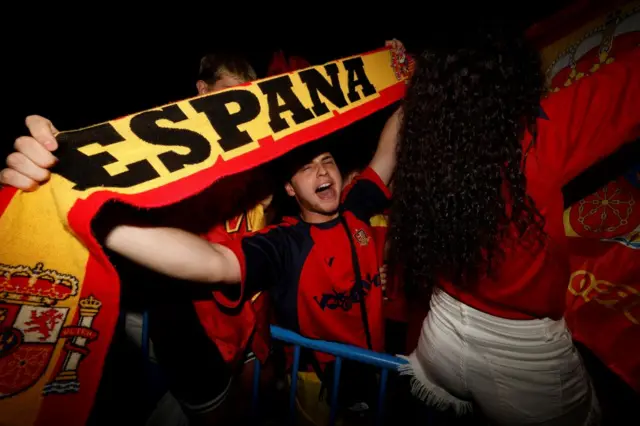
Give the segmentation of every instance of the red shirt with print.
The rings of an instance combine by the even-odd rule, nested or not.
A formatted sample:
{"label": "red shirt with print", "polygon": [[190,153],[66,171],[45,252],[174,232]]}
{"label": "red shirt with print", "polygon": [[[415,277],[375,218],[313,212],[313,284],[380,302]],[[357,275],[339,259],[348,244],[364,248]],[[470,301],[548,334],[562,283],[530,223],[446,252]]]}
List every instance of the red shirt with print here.
{"label": "red shirt with print", "polygon": [[[344,190],[339,218],[320,224],[307,223],[298,218],[286,218],[282,224],[268,227],[242,239],[223,243],[235,253],[240,263],[242,272],[242,288],[240,297],[231,299],[222,292],[216,292],[218,300],[228,303],[240,303],[260,291],[269,290],[277,321],[282,326],[310,338],[341,342],[382,352],[384,345],[382,306],[382,292],[379,273],[380,262],[369,222],[370,218],[387,208],[390,193],[373,169],[368,168]],[[354,268],[352,242],[356,253],[362,281],[362,292],[357,289]],[[330,355],[316,354],[317,360],[322,364],[334,359]],[[363,296],[367,323],[363,319],[360,301]]]}

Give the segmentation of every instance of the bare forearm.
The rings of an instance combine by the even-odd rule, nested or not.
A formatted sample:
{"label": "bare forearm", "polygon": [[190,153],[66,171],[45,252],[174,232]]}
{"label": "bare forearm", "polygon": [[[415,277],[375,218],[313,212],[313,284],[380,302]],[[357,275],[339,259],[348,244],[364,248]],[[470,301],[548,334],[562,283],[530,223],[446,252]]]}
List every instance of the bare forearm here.
{"label": "bare forearm", "polygon": [[239,283],[241,278],[239,262],[231,250],[221,245],[211,244],[205,240],[193,234],[174,228],[149,227],[149,228],[124,225],[118,225],[110,232],[105,240],[106,246],[112,250],[147,268],[174,278],[196,282],[211,283]]}
{"label": "bare forearm", "polygon": [[398,109],[387,121],[382,131],[376,152],[372,160],[370,165],[379,176],[385,185],[389,185],[393,176],[396,164],[396,151],[399,138],[399,133],[401,125],[401,118],[402,110]]}

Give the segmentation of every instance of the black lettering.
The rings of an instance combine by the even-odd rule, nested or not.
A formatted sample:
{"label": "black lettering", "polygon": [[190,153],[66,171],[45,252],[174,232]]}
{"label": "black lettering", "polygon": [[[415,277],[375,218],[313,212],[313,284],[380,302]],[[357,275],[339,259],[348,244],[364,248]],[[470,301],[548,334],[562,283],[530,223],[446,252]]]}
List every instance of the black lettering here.
{"label": "black lettering", "polygon": [[317,296],[314,296],[314,300],[319,306],[323,311],[328,304],[328,303],[332,298],[332,296],[331,295],[323,294],[321,300],[320,299],[319,301]]}
{"label": "black lettering", "polygon": [[369,80],[364,68],[364,63],[361,57],[356,57],[343,61],[343,65],[348,72],[348,92],[347,96],[352,103],[361,99],[360,95],[356,90],[358,86],[360,86],[365,97],[370,96],[376,93],[376,90]]}
{"label": "black lettering", "polygon": [[[265,81],[257,84],[266,96],[269,108],[270,126],[275,133],[286,129],[290,127],[286,120],[281,116],[284,111],[291,111],[293,119],[297,125],[314,118],[313,114],[309,109],[305,108],[292,90],[292,82],[288,74],[274,79]],[[279,104],[279,97],[283,99],[283,104]]]}
{"label": "black lettering", "polygon": [[307,86],[313,105],[313,111],[317,117],[330,112],[325,103],[319,99],[318,92],[339,108],[345,107],[347,104],[344,94],[340,86],[338,77],[339,71],[338,66],[334,63],[331,64],[325,65],[325,70],[331,79],[330,83],[317,69],[313,68],[299,72],[299,76],[302,82]]}
{"label": "black lettering", "polygon": [[[204,113],[213,127],[220,137],[218,142],[225,152],[235,149],[253,142],[251,136],[245,131],[239,130],[238,126],[242,124],[247,123],[256,118],[260,112],[260,106],[258,98],[252,93],[246,90],[233,90],[195,99],[190,102],[191,106],[199,113]],[[231,114],[226,106],[231,103],[237,103],[240,107],[238,112]]]}
{"label": "black lettering", "polygon": [[126,188],[157,178],[159,174],[148,161],[142,160],[126,166],[129,171],[111,176],[103,166],[116,163],[117,159],[107,152],[102,152],[95,155],[86,155],[78,150],[82,147],[96,143],[102,146],[108,146],[125,140],[109,122],[99,125],[75,131],[65,132],[58,135],[59,148],[56,152],[59,161],[52,171],[75,183],[73,189],[82,190],[100,186]]}
{"label": "black lettering", "polygon": [[356,289],[358,288],[352,288],[349,293],[347,297],[350,303],[359,303],[362,296],[363,297],[364,295],[364,290],[361,289],[363,288]]}
{"label": "black lettering", "polygon": [[130,127],[133,133],[143,140],[154,145],[173,146],[183,146],[189,148],[189,153],[184,155],[171,151],[160,154],[158,157],[169,171],[173,172],[182,169],[185,165],[202,163],[211,155],[211,146],[209,141],[201,135],[190,130],[184,129],[165,128],[157,125],[158,120],[165,119],[173,123],[178,123],[187,120],[188,116],[175,104],[158,110],[143,112],[133,117],[130,122]]}
{"label": "black lettering", "polygon": [[314,300],[322,310],[328,309],[333,310],[340,308],[346,311],[350,311],[352,308],[354,303],[359,303],[361,298],[363,295],[361,290],[352,289],[347,293],[322,294],[322,296],[319,300],[317,296],[313,296]]}

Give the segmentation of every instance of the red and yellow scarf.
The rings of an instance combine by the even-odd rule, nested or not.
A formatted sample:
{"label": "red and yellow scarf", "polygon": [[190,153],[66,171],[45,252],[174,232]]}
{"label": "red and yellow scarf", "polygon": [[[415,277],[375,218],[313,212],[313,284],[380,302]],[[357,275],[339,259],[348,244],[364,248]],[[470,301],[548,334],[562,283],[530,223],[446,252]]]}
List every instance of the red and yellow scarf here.
{"label": "red and yellow scarf", "polygon": [[0,191],[0,420],[3,426],[64,424],[70,426],[85,424],[91,409],[119,313],[119,282],[117,273],[91,232],[90,221],[106,202],[115,200],[144,208],[170,205],[200,192],[221,178],[247,170],[274,159],[299,146],[328,134],[389,105],[402,98],[410,68],[386,48],[282,75],[267,78],[212,94],[182,101],[79,130],[58,134],[60,165],[48,184],[33,193],[24,193],[7,187]]}

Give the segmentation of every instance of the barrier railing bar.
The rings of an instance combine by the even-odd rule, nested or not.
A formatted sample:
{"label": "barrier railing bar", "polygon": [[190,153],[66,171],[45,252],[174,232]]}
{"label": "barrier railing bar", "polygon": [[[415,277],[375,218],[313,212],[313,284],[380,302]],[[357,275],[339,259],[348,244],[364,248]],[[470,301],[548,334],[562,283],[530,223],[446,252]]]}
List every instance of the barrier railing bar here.
{"label": "barrier railing bar", "polygon": [[376,420],[376,425],[382,425],[383,421],[386,390],[387,383],[389,370],[387,369],[381,369],[380,383],[379,386],[378,408],[378,412]]}
{"label": "barrier railing bar", "polygon": [[254,416],[257,420],[258,413],[258,409],[259,393],[260,382],[261,364],[258,358],[256,357],[253,363],[253,369],[254,367],[253,376],[253,383],[252,408],[252,412]]}
{"label": "barrier railing bar", "polygon": [[303,346],[312,350],[326,353],[375,366],[384,369],[396,370],[399,366],[408,363],[406,359],[372,351],[344,344],[333,342],[309,339],[299,335],[297,333],[275,326],[271,326],[271,335],[275,339],[298,346]]}
{"label": "barrier railing bar", "polygon": [[332,389],[332,393],[330,409],[330,418],[329,425],[334,426],[336,421],[338,394],[342,362],[342,358],[338,356],[335,360],[334,376],[333,380]]}
{"label": "barrier railing bar", "polygon": [[[290,410],[295,410],[295,396],[297,381],[297,374],[299,367],[299,354],[301,346],[316,351],[336,355],[336,362],[330,408],[330,425],[334,425],[336,420],[338,389],[340,378],[342,358],[348,359],[367,364],[380,368],[380,378],[378,400],[378,410],[376,424],[382,425],[384,416],[384,409],[389,370],[396,371],[398,366],[408,363],[406,359],[334,342],[309,339],[289,330],[284,329],[277,326],[271,326],[271,334],[274,339],[294,345],[294,363],[292,371],[292,382],[290,398]],[[290,412],[291,420],[295,413]]]}
{"label": "barrier railing bar", "polygon": [[297,384],[299,367],[300,363],[300,357],[301,349],[299,345],[295,345],[294,348],[293,364],[292,369],[291,380],[289,408],[289,421],[291,425],[295,425],[295,411]]}
{"label": "barrier railing bar", "polygon": [[[146,380],[145,386],[149,389],[145,394],[149,397],[152,393],[149,387],[152,386],[153,380],[152,370],[150,356],[150,350],[149,323],[149,316],[148,311],[145,310],[142,315],[141,345],[141,349],[144,362],[143,363],[144,373]],[[123,314],[123,326],[126,327],[126,314]]]}
{"label": "barrier railing bar", "polygon": [[[283,329],[277,326],[271,326],[271,333],[273,338],[293,345],[294,349],[289,402],[289,422],[293,425],[295,421],[297,383],[300,364],[301,346],[320,352],[331,354],[336,356],[332,394],[330,409],[330,425],[334,425],[336,420],[338,391],[342,364],[342,357],[378,367],[381,369],[378,400],[378,412],[376,424],[382,424],[384,413],[384,406],[389,370],[396,370],[398,366],[408,363],[406,359],[334,342],[309,339],[289,330]],[[147,377],[151,376],[149,364],[150,348],[148,321],[148,313],[146,310],[143,314],[142,339],[142,353],[146,362]],[[254,417],[258,415],[260,376],[261,372],[261,365],[258,359],[254,363],[252,405],[252,410]],[[120,319],[124,324],[124,315]]]}
{"label": "barrier railing bar", "polygon": [[[143,324],[142,328],[141,345],[142,354],[145,360],[149,360],[150,353],[149,326],[148,328],[149,320],[149,315],[147,311],[144,311],[143,314],[142,324]],[[126,317],[123,317],[125,322],[126,322]],[[127,325],[123,323],[125,326]]]}

